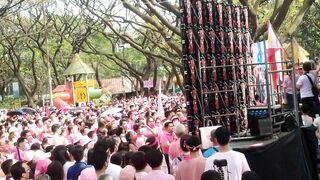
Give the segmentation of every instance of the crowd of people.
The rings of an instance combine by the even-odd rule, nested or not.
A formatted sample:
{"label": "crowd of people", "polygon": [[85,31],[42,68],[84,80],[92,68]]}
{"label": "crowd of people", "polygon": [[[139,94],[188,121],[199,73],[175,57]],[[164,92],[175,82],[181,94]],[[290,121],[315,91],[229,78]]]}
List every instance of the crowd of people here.
{"label": "crowd of people", "polygon": [[89,104],[85,107],[79,108],[64,108],[50,111],[46,108],[37,108],[37,114],[26,114],[8,117],[4,111],[0,115],[1,168],[3,173],[3,179],[7,179],[68,180],[152,180],[156,179],[163,180],[212,180],[232,180],[259,179],[258,175],[251,171],[246,159],[242,153],[234,151],[229,147],[230,135],[226,128],[221,127],[211,132],[212,147],[202,153],[200,137],[188,134],[186,109],[183,96],[170,96],[163,100],[164,115],[160,115],[158,107],[157,97],[137,97],[130,99],[114,100],[108,106],[98,107],[93,104]]}

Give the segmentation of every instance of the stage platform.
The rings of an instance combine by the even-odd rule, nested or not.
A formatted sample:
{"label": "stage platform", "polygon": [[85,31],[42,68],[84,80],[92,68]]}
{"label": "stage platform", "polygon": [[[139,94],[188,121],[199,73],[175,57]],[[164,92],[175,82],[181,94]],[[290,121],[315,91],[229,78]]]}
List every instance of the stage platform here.
{"label": "stage platform", "polygon": [[230,146],[234,148],[232,149],[237,149],[237,150],[254,148],[261,147],[265,146],[272,143],[289,134],[291,133],[289,132],[280,132],[282,133],[275,134],[271,136],[265,137],[255,137],[249,138],[235,138],[231,140]]}
{"label": "stage platform", "polygon": [[284,132],[268,137],[261,139],[251,139],[233,140],[229,145],[235,150],[244,153],[252,170],[258,173],[263,180],[317,180],[319,179],[315,162],[316,162],[316,152],[314,155],[314,148],[313,144],[315,141],[314,137],[310,134],[315,131],[302,128],[298,128],[290,132]]}

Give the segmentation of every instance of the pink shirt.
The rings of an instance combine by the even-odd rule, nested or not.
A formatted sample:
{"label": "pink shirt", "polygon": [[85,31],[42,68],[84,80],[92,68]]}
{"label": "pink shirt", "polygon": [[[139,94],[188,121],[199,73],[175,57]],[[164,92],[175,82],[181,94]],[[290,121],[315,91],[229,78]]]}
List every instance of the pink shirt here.
{"label": "pink shirt", "polygon": [[128,130],[133,130],[133,125],[134,127],[135,121],[133,120],[129,120],[128,125]]}
{"label": "pink shirt", "polygon": [[169,148],[169,156],[172,160],[179,156],[181,153],[182,155],[182,151],[180,147],[180,138],[179,138],[171,144]]}
{"label": "pink shirt", "polygon": [[155,136],[155,135],[151,133],[151,131],[146,128],[141,128],[141,131],[143,135],[147,138]]}
{"label": "pink shirt", "polygon": [[120,172],[119,180],[134,180],[135,175],[135,171],[136,172],[134,167],[130,165],[128,165],[124,167]]}
{"label": "pink shirt", "polygon": [[175,178],[177,179],[175,180],[196,180],[201,179],[201,176],[205,169],[205,167],[206,159],[202,157],[200,157],[196,158],[187,160],[184,160],[179,163]]}
{"label": "pink shirt", "polygon": [[[169,150],[169,148],[170,144],[174,141],[174,134],[172,133],[164,132],[160,139],[160,142],[162,150],[164,154],[168,154]],[[169,143],[169,146],[166,145],[168,145]]]}
{"label": "pink shirt", "polygon": [[162,180],[176,180],[173,178],[175,177],[169,174],[165,174],[162,170],[153,170],[149,172],[149,174],[143,177],[142,180],[159,180],[157,179]]}
{"label": "pink shirt", "polygon": [[92,167],[86,168],[83,170],[81,172],[78,178],[78,180],[97,180],[98,178],[96,172],[95,173],[95,169],[92,165]]}
{"label": "pink shirt", "polygon": [[286,89],[286,92],[285,93],[293,94],[292,88],[292,84],[291,77],[288,75],[286,75],[284,79],[283,87],[287,88]]}
{"label": "pink shirt", "polygon": [[[15,149],[14,152],[14,159],[18,161],[20,160],[21,157],[21,161],[25,161],[26,160],[25,153],[25,152],[19,149],[19,154],[16,147]],[[20,158],[19,157],[20,154]]]}
{"label": "pink shirt", "polygon": [[138,148],[145,144],[146,138],[144,135],[140,134],[137,135],[136,144],[137,148]]}

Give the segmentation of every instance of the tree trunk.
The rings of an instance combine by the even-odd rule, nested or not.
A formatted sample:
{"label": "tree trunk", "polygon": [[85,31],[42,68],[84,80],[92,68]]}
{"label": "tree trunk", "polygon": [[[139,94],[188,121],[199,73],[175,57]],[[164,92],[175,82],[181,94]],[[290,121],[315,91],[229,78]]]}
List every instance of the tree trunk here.
{"label": "tree trunk", "polygon": [[32,95],[30,90],[25,83],[25,82],[21,76],[17,71],[15,74],[20,84],[23,91],[27,98],[28,104],[30,106],[34,108],[36,107],[36,104],[33,98],[33,95]]}
{"label": "tree trunk", "polygon": [[61,84],[59,77],[60,72],[59,74],[58,71],[56,67],[56,64],[53,62],[50,63],[53,69],[54,74],[54,78],[52,78],[53,80],[54,85],[57,86]]}
{"label": "tree trunk", "polygon": [[153,78],[153,88],[151,88],[151,94],[156,93],[157,82],[158,76],[157,78],[158,74],[158,70],[157,63],[154,63],[154,67]]}
{"label": "tree trunk", "polygon": [[164,93],[165,94],[167,94],[169,91],[170,86],[171,82],[171,80],[174,74],[173,71],[171,71],[167,80],[167,82],[165,82]]}
{"label": "tree trunk", "polygon": [[95,78],[100,88],[101,86],[102,88],[102,84],[99,76],[99,69],[100,63],[99,63],[96,65],[93,64],[93,62],[91,62],[91,66],[94,68],[95,72]]}
{"label": "tree trunk", "polygon": [[139,95],[144,96],[144,92],[143,81],[141,78],[138,78],[137,81],[139,82],[140,86],[140,88]]}
{"label": "tree trunk", "polygon": [[2,98],[2,101],[0,102],[3,102],[5,94],[5,89],[8,83],[6,82],[5,78],[1,77],[0,79],[1,83],[0,90],[0,94]]}

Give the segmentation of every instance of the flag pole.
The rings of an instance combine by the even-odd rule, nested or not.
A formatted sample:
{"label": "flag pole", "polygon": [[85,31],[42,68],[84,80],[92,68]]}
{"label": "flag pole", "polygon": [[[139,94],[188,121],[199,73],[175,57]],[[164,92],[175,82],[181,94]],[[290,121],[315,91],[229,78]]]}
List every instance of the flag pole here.
{"label": "flag pole", "polygon": [[[293,63],[292,75],[291,75],[293,87],[293,94],[294,108],[294,112],[296,121],[298,126],[300,126],[299,121],[298,107],[297,94],[296,86],[295,69],[295,60],[294,51],[293,42],[294,38],[292,34],[291,37],[291,43],[292,57],[291,55]],[[298,61],[298,68],[299,66],[299,59]]]}
{"label": "flag pole", "polygon": [[45,57],[47,65],[48,71],[48,78],[49,84],[48,82],[50,97],[50,106],[53,106],[53,101],[52,84],[51,73],[49,53],[48,42],[48,30],[46,17],[45,13],[44,4],[44,0],[41,0],[42,9],[43,13],[43,19],[45,27]]}

